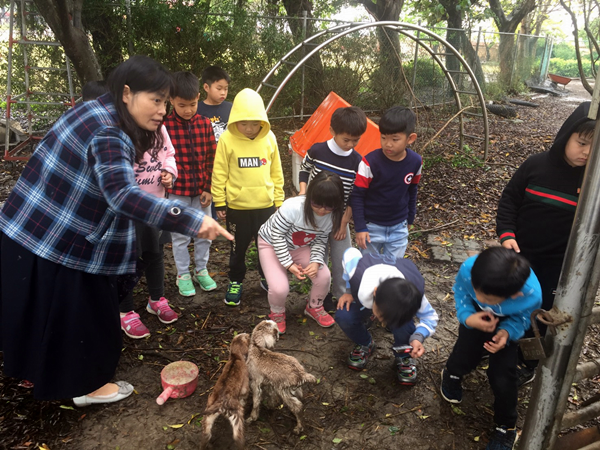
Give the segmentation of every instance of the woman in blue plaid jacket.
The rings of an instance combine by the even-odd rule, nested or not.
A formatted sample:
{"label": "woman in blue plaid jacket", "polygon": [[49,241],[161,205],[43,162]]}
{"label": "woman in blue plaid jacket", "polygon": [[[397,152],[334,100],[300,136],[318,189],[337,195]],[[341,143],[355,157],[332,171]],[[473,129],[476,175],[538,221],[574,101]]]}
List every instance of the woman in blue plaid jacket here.
{"label": "woman in blue plaid jacket", "polygon": [[148,149],[160,148],[162,136],[159,131],[172,83],[169,71],[148,57],[136,56],[118,66],[108,78],[110,92],[93,101],[83,103],[65,113],[40,142],[0,212],[0,349],[3,353],[5,375],[28,380],[34,384],[34,397],[45,400],[72,398],[77,406],[118,401],[131,394],[133,387],[125,382],[110,383],[116,369],[122,346],[115,276],[134,272],[136,264],[134,220],[168,231],[211,239],[220,234],[233,238],[211,218],[184,204],[156,197],[141,190],[135,181],[133,164],[140,161]]}

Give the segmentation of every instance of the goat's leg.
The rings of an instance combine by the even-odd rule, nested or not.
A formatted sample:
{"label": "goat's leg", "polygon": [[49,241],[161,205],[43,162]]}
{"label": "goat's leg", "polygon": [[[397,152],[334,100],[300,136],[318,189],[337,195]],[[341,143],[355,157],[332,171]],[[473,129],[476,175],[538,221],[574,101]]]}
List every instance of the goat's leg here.
{"label": "goat's leg", "polygon": [[302,402],[289,391],[285,391],[279,392],[283,402],[292,412],[296,416],[297,424],[293,431],[298,435],[303,429],[303,406]]}
{"label": "goat's leg", "polygon": [[212,428],[217,417],[218,417],[219,413],[215,413],[204,416],[202,424],[201,448],[202,450],[206,449],[212,436]]}
{"label": "goat's leg", "polygon": [[245,442],[244,429],[244,412],[242,407],[240,406],[237,411],[227,416],[232,428],[233,432],[233,439],[238,450],[243,450]]}
{"label": "goat's leg", "polygon": [[246,422],[252,422],[258,419],[259,415],[260,404],[262,395],[262,391],[260,383],[256,382],[252,382],[253,402],[253,407],[250,415]]}

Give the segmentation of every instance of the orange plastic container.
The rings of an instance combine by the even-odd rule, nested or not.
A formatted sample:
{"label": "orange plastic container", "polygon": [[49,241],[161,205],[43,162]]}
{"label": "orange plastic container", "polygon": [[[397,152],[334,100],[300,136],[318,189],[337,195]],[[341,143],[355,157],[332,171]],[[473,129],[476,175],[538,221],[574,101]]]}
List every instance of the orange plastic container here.
{"label": "orange plastic container", "polygon": [[[330,124],[331,116],[336,109],[342,107],[352,106],[333,91],[329,94],[300,130],[294,133],[290,139],[290,144],[293,151],[303,158],[308,150],[313,144],[331,139],[330,128]],[[355,150],[359,152],[363,156],[372,151],[381,147],[379,129],[377,125],[369,119],[367,119],[367,130],[362,136]]]}

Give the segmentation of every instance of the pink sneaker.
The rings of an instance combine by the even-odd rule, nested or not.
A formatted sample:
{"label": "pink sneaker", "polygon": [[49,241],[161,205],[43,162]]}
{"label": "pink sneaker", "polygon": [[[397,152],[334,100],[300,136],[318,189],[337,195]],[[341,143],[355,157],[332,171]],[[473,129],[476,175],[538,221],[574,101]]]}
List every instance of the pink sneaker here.
{"label": "pink sneaker", "polygon": [[271,312],[268,316],[270,320],[274,321],[277,325],[280,334],[284,334],[286,331],[286,314],[284,313],[277,313]]}
{"label": "pink sneaker", "polygon": [[335,321],[332,316],[325,311],[323,305],[315,308],[309,308],[308,304],[304,312],[305,315],[314,319],[320,326],[325,327],[330,327],[334,325]]}
{"label": "pink sneaker", "polygon": [[133,339],[139,339],[144,338],[150,336],[150,333],[147,327],[141,322],[140,317],[137,313],[131,311],[124,316],[120,318],[121,327],[125,334],[129,337]]}
{"label": "pink sneaker", "polygon": [[152,314],[156,315],[161,322],[165,324],[169,324],[174,322],[178,319],[178,315],[170,308],[167,298],[161,297],[159,301],[154,302],[149,300],[147,307],[147,311]]}

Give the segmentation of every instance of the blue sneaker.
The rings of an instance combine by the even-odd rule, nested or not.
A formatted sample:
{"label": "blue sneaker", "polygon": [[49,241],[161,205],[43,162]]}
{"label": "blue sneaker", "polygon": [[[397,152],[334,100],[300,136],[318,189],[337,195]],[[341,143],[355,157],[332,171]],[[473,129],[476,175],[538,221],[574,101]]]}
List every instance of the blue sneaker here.
{"label": "blue sneaker", "polygon": [[451,403],[457,404],[462,402],[462,388],[461,381],[460,377],[450,374],[445,367],[441,373],[442,381],[440,390],[443,398],[447,401]]}
{"label": "blue sneaker", "polygon": [[228,306],[239,306],[241,300],[242,292],[242,283],[230,282],[228,286],[227,292],[224,301]]}
{"label": "blue sneaker", "polygon": [[493,432],[487,445],[485,450],[514,450],[517,439],[516,428],[509,428],[502,426],[497,426]]}

